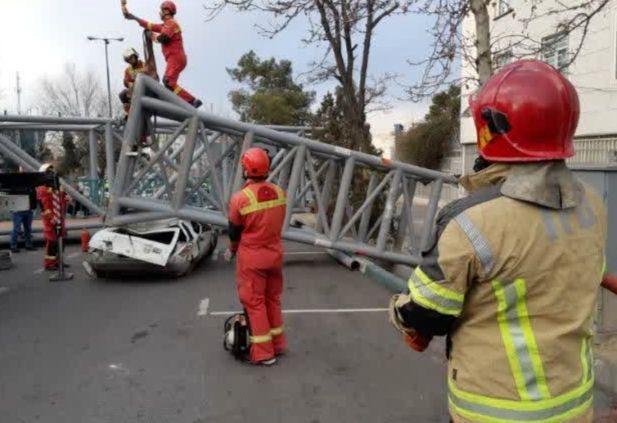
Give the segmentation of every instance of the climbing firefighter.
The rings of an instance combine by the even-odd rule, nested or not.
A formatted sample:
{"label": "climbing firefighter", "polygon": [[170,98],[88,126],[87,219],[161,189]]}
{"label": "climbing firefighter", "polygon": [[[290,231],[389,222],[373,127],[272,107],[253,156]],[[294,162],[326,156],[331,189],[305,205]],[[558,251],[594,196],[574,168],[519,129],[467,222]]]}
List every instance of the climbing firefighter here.
{"label": "climbing firefighter", "polygon": [[40,205],[43,228],[43,233],[46,244],[44,262],[44,268],[47,270],[57,270],[58,266],[58,235],[66,239],[66,232],[65,221],[67,205],[71,200],[61,187],[57,188],[57,176],[53,165],[49,164],[43,164],[38,171],[44,173],[44,184],[36,188],[37,199]]}
{"label": "climbing firefighter", "polygon": [[190,104],[197,108],[202,105],[202,101],[196,98],[177,84],[180,74],[185,68],[187,63],[187,59],[183,45],[182,31],[178,23],[174,18],[177,10],[175,3],[171,1],[163,1],[160,7],[160,16],[163,22],[160,24],[155,24],[139,18],[130,13],[125,13],[125,18],[131,20],[135,20],[144,28],[150,31],[153,31],[152,40],[161,44],[166,63],[166,68],[163,79],[163,82],[165,86]]}
{"label": "climbing firefighter", "polygon": [[228,261],[237,253],[237,270],[236,275],[239,298],[247,313],[250,329],[250,362],[254,364],[271,365],[276,363],[276,356],[284,353],[286,345],[281,308],[281,300],[283,288],[283,278],[282,269],[283,249],[281,237],[282,228],[286,213],[286,196],[282,188],[265,180],[269,172],[270,160],[265,150],[258,148],[250,148],[242,155],[241,162],[246,182],[242,190],[232,196],[229,207],[229,227],[230,245],[225,254]]}
{"label": "climbing firefighter", "polygon": [[469,102],[475,124],[480,158],[476,161],[475,172],[459,181],[470,193],[469,197],[452,202],[439,213],[433,238],[409,281],[409,293],[393,296],[390,307],[390,319],[410,347],[423,350],[433,337],[447,335],[449,410],[453,422],[591,422],[593,395],[592,325],[598,290],[603,276],[607,213],[599,196],[576,178],[566,166],[565,159],[574,155],[573,140],[579,117],[579,101],[575,88],[554,68],[536,60],[522,60],[506,66],[489,80]]}
{"label": "climbing firefighter", "polygon": [[125,118],[128,116],[132,95],[133,88],[137,75],[141,73],[147,73],[146,67],[143,61],[139,59],[139,53],[133,48],[128,48],[123,54],[124,60],[128,65],[125,71],[123,83],[124,83],[125,89],[120,92],[119,97],[122,103],[125,114]]}

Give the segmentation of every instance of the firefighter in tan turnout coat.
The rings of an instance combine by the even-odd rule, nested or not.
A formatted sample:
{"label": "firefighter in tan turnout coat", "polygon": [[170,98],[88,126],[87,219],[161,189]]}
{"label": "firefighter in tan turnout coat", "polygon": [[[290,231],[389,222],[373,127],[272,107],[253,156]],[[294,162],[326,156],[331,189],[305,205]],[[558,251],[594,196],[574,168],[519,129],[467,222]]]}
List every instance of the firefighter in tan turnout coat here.
{"label": "firefighter in tan turnout coat", "polygon": [[564,159],[573,155],[573,138],[579,118],[579,101],[574,87],[555,69],[539,61],[525,60],[508,65],[490,79],[470,101],[470,108],[476,125],[480,157],[476,163],[476,173],[462,179],[461,183],[471,195],[448,205],[438,215],[432,244],[423,253],[423,260],[409,279],[409,293],[395,296],[390,307],[391,320],[411,345],[411,340],[447,335],[448,369],[448,403],[453,422],[533,422],[540,423],[591,422],[593,395],[592,325],[598,291],[604,271],[604,252],[606,237],[606,212],[601,200],[591,189],[577,180],[566,166]]}

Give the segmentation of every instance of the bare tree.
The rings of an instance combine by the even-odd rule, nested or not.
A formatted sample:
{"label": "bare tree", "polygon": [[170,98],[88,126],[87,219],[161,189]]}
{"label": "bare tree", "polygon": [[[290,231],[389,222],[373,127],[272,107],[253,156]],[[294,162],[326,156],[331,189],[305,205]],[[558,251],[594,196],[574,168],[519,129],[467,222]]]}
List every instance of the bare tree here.
{"label": "bare tree", "polygon": [[[536,57],[552,47],[533,35],[533,26],[540,24],[547,24],[547,35],[551,33],[556,34],[554,41],[573,35],[576,40],[574,47],[569,51],[566,60],[561,63],[561,68],[566,68],[574,62],[581,51],[592,21],[608,4],[610,0],[557,0],[553,1],[525,0],[514,10],[510,9],[503,11],[503,18],[514,19],[517,29],[516,33],[496,33],[492,32],[489,8],[497,4],[492,0],[420,0],[413,10],[417,13],[432,16],[435,22],[431,30],[433,40],[431,52],[427,58],[418,62],[410,62],[415,66],[423,66],[424,70],[421,80],[408,90],[411,99],[417,101],[432,95],[440,89],[449,84],[473,81],[481,85],[491,76],[494,70],[493,59],[506,52],[514,59],[526,57]],[[474,64],[475,75],[454,75],[455,65],[462,62]],[[475,26],[471,31],[464,31],[463,22],[468,17],[473,18]]]}
{"label": "bare tree", "polygon": [[313,63],[309,74],[311,82],[316,82],[334,79],[339,83],[342,95],[344,120],[347,126],[350,139],[348,143],[350,148],[368,152],[373,152],[366,116],[368,105],[372,103],[385,94],[387,81],[392,79],[392,75],[386,75],[372,81],[369,74],[370,53],[375,30],[387,17],[407,12],[410,0],[397,1],[393,0],[217,0],[212,4],[205,7],[211,19],[226,7],[233,7],[241,11],[258,11],[270,13],[275,17],[274,23],[267,27],[260,25],[259,30],[264,36],[273,37],[282,32],[295,19],[301,16],[307,17],[309,23],[306,37],[302,40],[305,44],[326,46],[322,59]]}
{"label": "bare tree", "polygon": [[95,72],[91,69],[84,72],[79,72],[74,64],[66,64],[61,75],[54,77],[47,77],[41,80],[40,108],[44,113],[70,117],[80,116],[85,117],[106,116],[106,96],[99,79]]}
{"label": "bare tree", "polygon": [[[107,115],[107,97],[99,76],[94,70],[79,71],[74,64],[66,64],[61,75],[43,78],[40,82],[40,89],[39,102],[36,106],[45,114],[66,117],[98,117]],[[62,158],[60,165],[61,169],[67,174],[72,173],[83,174],[87,166],[88,160],[88,135],[76,131],[74,135],[54,133],[49,132],[46,138],[45,147],[58,151]],[[99,169],[104,169],[105,161],[103,139],[97,135],[98,153],[99,151],[98,164]],[[119,111],[119,103],[113,105],[115,110]]]}

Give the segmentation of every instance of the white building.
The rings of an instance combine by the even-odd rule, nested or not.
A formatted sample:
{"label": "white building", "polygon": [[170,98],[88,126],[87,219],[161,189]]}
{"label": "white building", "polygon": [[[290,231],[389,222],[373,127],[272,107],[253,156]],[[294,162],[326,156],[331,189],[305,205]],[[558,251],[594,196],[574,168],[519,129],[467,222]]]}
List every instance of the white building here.
{"label": "white building", "polygon": [[[581,114],[575,142],[576,155],[572,162],[578,164],[605,164],[617,161],[617,0],[611,0],[592,20],[580,51],[574,62],[563,71],[575,86],[579,94],[581,106]],[[525,18],[530,16],[532,3],[540,3],[536,12],[539,16],[557,4],[556,0],[533,2],[526,0],[496,0],[489,7],[493,53],[493,64],[496,69],[519,57],[528,55],[531,47],[536,49],[534,56],[558,68],[569,61],[581,42],[582,30],[576,30],[565,36],[557,30],[560,22],[570,17],[563,14],[551,15],[535,19],[525,26]],[[463,61],[462,66],[463,78],[461,132],[462,154],[461,161],[462,173],[469,172],[477,155],[475,147],[475,131],[472,119],[468,112],[468,96],[477,89],[477,83],[468,80],[477,78],[474,68],[469,62]],[[473,17],[468,16],[463,23],[463,34],[470,36],[476,27]],[[528,41],[522,42],[523,36],[536,41],[533,45]],[[565,0],[560,3],[576,3],[573,1]],[[451,169],[460,174],[461,170]]]}

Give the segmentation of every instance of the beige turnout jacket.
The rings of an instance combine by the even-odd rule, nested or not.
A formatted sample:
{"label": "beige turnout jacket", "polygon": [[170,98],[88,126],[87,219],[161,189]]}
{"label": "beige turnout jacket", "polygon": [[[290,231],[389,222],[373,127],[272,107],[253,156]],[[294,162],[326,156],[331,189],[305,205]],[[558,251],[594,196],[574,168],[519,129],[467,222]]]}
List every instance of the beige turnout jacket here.
{"label": "beige turnout jacket", "polygon": [[591,422],[592,409],[593,365],[591,346],[592,326],[597,296],[604,269],[604,249],[606,238],[606,211],[598,195],[575,178],[562,162],[546,162],[512,166],[497,164],[460,181],[472,194],[445,207],[438,218],[434,243],[410,279],[410,300],[421,307],[456,318],[449,334],[450,342],[448,378],[450,414],[455,422]]}

